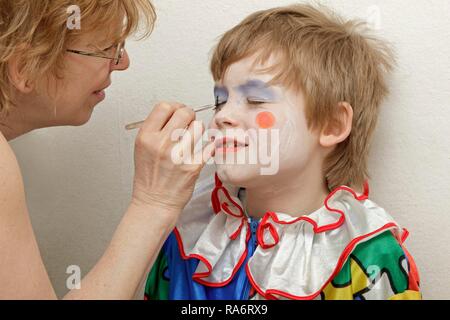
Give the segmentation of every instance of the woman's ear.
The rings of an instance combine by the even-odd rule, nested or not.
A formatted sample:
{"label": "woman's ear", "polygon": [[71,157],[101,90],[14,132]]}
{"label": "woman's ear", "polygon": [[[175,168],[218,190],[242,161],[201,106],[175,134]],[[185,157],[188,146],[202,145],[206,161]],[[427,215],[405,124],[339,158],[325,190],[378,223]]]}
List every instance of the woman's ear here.
{"label": "woman's ear", "polygon": [[336,106],[337,110],[334,118],[329,121],[322,129],[320,135],[320,142],[321,146],[328,148],[333,147],[346,140],[350,134],[352,129],[353,117],[353,108],[349,103],[345,102],[341,102]]}
{"label": "woman's ear", "polygon": [[19,61],[21,60],[20,57],[22,55],[14,55],[8,62],[8,68],[9,76],[11,83],[19,92],[27,94],[33,91],[34,87],[33,85],[21,68]]}

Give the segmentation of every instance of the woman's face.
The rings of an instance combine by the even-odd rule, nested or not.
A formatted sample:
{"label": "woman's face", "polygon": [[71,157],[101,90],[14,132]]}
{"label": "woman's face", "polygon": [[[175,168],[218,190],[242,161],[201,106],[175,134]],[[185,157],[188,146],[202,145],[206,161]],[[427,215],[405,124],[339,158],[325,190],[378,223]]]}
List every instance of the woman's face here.
{"label": "woman's face", "polygon": [[[36,84],[35,96],[31,98],[49,112],[47,119],[51,120],[45,125],[81,125],[86,123],[91,117],[94,107],[106,98],[105,89],[111,85],[111,73],[114,71],[122,71],[128,69],[130,62],[126,50],[118,66],[111,60],[95,57],[86,56],[67,52],[64,59],[64,70],[62,70],[62,79],[46,79]],[[101,33],[96,32],[79,37],[69,48],[75,50],[95,53],[104,51],[108,56],[114,56],[115,49],[118,44],[112,43],[103,37]]]}
{"label": "woman's face", "polygon": [[[231,65],[227,70],[222,81],[216,84],[214,93],[219,107],[210,125],[210,129],[218,130],[221,136],[216,142],[216,159],[217,172],[222,181],[246,188],[255,187],[259,184],[277,180],[288,179],[306,170],[319,151],[319,135],[309,130],[305,114],[305,100],[302,92],[277,85],[269,84],[275,75],[260,72],[276,63],[274,56],[262,65],[254,66],[255,56],[238,61]],[[274,170],[264,173],[261,168],[268,167],[268,158],[262,155],[269,155],[272,162],[279,161],[271,164]],[[231,163],[226,160],[233,159],[247,159],[246,163],[239,162]],[[267,143],[261,139],[267,137]],[[256,163],[248,160],[257,159]]]}

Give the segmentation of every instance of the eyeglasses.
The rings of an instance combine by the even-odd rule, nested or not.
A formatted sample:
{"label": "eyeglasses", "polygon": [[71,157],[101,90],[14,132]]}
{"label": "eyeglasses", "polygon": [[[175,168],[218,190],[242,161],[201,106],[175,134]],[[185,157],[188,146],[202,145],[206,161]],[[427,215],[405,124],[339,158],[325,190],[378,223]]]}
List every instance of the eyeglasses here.
{"label": "eyeglasses", "polygon": [[[113,46],[104,50],[102,51],[104,52],[97,52],[97,53],[81,51],[78,50],[68,49],[65,51],[72,53],[86,56],[95,57],[112,60],[115,65],[118,65],[123,57],[124,57],[125,51],[125,42],[121,42],[117,46]],[[112,53],[111,50],[115,50]]]}

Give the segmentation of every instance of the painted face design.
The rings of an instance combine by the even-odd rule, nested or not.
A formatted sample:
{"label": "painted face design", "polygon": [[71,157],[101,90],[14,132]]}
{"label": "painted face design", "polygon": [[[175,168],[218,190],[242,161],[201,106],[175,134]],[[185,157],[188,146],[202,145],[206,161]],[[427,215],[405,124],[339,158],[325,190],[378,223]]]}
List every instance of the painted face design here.
{"label": "painted face design", "polygon": [[[256,110],[263,110],[265,109],[264,105],[273,104],[277,102],[281,99],[279,94],[276,89],[263,81],[253,79],[255,80],[249,80],[245,83],[234,88],[234,91],[239,94],[238,103],[251,109]],[[255,123],[259,129],[270,129],[274,127],[276,123],[276,116],[270,111],[261,111],[255,115]],[[214,92],[216,107],[216,113],[219,112],[228,101],[229,97],[229,92],[227,88],[220,86],[216,86]]]}
{"label": "painted face design", "polygon": [[268,111],[264,111],[259,113],[256,118],[256,122],[261,129],[268,129],[273,128],[276,122],[276,118],[273,113],[272,113]]}
{"label": "painted face design", "polygon": [[215,99],[216,111],[227,102],[228,98],[228,90],[225,88],[216,86],[214,89],[214,95]]}
{"label": "painted face design", "polygon": [[[261,71],[273,65],[274,61],[268,61],[263,65],[255,65],[255,57],[248,57],[231,65],[220,82],[215,85],[214,94],[217,106],[215,115],[210,125],[210,129],[219,130],[222,134],[223,138],[216,142],[216,160],[217,172],[222,181],[242,187],[248,187],[268,181],[268,177],[261,174],[261,167],[268,165],[261,160],[261,154],[268,154],[274,150],[278,152],[279,162],[279,171],[271,179],[285,175],[285,177],[299,171],[293,169],[303,166],[310,156],[317,141],[308,128],[304,110],[305,104],[303,95],[295,90],[285,88],[281,85],[272,84],[273,74],[265,73]],[[279,139],[277,147],[273,149],[270,141],[270,150],[260,150],[260,132],[268,132],[271,138],[273,132],[277,132]],[[232,164],[223,161],[223,157],[231,154],[242,157],[248,160],[257,158],[256,162],[250,162]],[[221,161],[217,161],[219,157]]]}
{"label": "painted face design", "polygon": [[[235,87],[232,89],[237,95],[238,103],[242,104],[246,104],[255,106],[258,105],[274,103],[280,100],[275,88],[270,86],[265,82],[261,80],[248,80],[248,81]],[[228,101],[230,94],[228,88],[224,87],[225,86],[216,85],[214,89],[214,94],[217,107],[218,112]]]}

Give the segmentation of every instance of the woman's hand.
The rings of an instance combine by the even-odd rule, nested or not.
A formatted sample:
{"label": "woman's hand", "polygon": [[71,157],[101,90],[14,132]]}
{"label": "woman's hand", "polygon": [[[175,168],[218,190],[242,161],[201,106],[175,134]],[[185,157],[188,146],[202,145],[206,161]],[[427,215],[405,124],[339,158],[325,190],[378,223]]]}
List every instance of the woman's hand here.
{"label": "woman's hand", "polygon": [[[119,225],[108,248],[100,260],[84,279],[81,284],[81,290],[73,290],[64,298],[69,299],[130,299],[135,295],[157,257],[165,241],[173,230],[180,214],[192,195],[196,181],[203,166],[211,157],[215,147],[211,142],[201,153],[203,161],[196,164],[177,164],[177,159],[172,159],[172,151],[182,150],[185,154],[192,156],[194,143],[201,139],[204,130],[202,125],[201,133],[194,137],[193,123],[196,114],[190,109],[180,104],[159,103],[153,110],[143,125],[136,139],[135,150],[135,172],[132,202]],[[184,134],[181,139],[172,139],[176,130],[180,130]]]}
{"label": "woman's hand", "polygon": [[[202,137],[204,130],[203,124],[200,135],[195,136],[194,129],[195,112],[181,104],[159,103],[153,110],[143,125],[137,137],[135,145],[135,173],[132,203],[139,206],[164,207],[166,212],[174,212],[175,220],[192,196],[195,184],[204,165],[212,157],[215,146],[211,143],[202,150],[200,154],[194,155],[194,146]],[[202,159],[197,163],[177,164],[176,159],[171,159],[175,149],[190,153],[191,159]],[[182,139],[173,139],[174,131],[187,129]]]}

